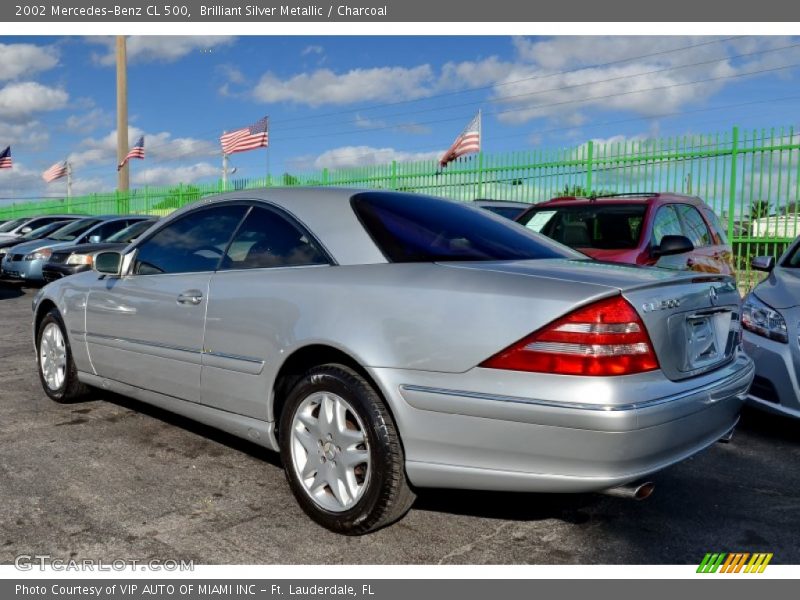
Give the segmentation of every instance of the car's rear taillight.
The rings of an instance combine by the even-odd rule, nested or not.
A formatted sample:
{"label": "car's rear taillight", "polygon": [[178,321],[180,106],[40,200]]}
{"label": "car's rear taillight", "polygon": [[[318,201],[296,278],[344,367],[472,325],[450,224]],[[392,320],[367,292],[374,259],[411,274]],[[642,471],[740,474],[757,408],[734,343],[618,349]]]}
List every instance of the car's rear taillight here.
{"label": "car's rear taillight", "polygon": [[622,296],[614,296],[583,307],[555,321],[517,342],[483,362],[480,366],[489,368],[574,375],[600,376],[625,375],[658,369],[658,362],[650,340],[643,323],[631,305]]}

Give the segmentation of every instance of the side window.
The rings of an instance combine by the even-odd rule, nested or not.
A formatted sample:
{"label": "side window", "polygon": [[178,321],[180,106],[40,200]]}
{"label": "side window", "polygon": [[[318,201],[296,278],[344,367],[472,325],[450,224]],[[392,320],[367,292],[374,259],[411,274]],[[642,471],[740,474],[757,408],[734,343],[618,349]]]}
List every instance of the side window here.
{"label": "side window", "polygon": [[660,245],[662,238],[666,235],[684,235],[675,207],[671,205],[666,205],[659,208],[653,223],[653,238],[652,243],[656,246]]}
{"label": "side window", "polygon": [[165,226],[138,246],[132,272],[139,275],[212,271],[216,269],[232,235],[247,209],[244,205],[228,205],[198,210],[190,213]]}
{"label": "side window", "polygon": [[707,220],[711,225],[713,232],[718,239],[720,244],[728,244],[726,229],[722,224],[716,214],[711,209],[704,209],[704,214]]}
{"label": "side window", "polygon": [[248,215],[233,240],[223,261],[221,268],[226,270],[299,266],[328,264],[328,260],[313,240],[291,221],[274,210],[254,207]]}
{"label": "side window", "polygon": [[679,204],[678,209],[683,220],[684,234],[692,243],[696,248],[709,246],[713,243],[711,235],[703,218],[695,207],[687,204]]}

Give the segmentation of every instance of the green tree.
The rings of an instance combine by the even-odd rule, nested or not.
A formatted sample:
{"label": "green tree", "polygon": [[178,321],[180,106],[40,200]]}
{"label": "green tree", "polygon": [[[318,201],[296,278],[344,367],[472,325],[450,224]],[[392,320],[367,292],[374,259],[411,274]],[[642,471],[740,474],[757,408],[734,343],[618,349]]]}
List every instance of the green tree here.
{"label": "green tree", "polygon": [[769,215],[770,210],[770,206],[768,200],[754,200],[751,204],[750,211],[750,215],[751,221],[765,217]]}

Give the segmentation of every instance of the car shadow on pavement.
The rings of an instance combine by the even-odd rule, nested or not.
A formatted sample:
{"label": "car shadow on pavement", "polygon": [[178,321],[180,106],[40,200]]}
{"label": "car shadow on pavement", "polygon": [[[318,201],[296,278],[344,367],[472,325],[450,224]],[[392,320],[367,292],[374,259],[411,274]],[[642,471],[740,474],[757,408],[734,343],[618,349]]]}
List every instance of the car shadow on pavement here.
{"label": "car shadow on pavement", "polygon": [[25,295],[25,292],[22,288],[21,284],[17,283],[0,280],[0,301],[3,300],[13,299]]}
{"label": "car shadow on pavement", "polygon": [[582,524],[589,520],[590,516],[585,510],[601,501],[597,494],[555,494],[462,490],[436,489],[417,489],[418,497],[414,505],[415,510],[438,512],[493,519],[524,521],[532,521],[555,519],[574,524]]}
{"label": "car shadow on pavement", "polygon": [[138,413],[146,415],[195,434],[213,442],[218,443],[279,468],[282,468],[280,455],[276,452],[249,441],[191,419],[132,398],[109,392],[100,391],[98,395],[98,399]]}
{"label": "car shadow on pavement", "polygon": [[745,430],[751,433],[776,441],[800,444],[800,419],[772,414],[747,406],[743,411],[738,429]]}

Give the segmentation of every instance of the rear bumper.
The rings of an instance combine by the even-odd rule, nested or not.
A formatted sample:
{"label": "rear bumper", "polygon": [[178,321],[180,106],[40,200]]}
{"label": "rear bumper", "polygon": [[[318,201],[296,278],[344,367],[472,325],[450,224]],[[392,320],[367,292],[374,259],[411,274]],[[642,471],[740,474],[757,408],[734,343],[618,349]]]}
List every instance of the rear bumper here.
{"label": "rear bumper", "polygon": [[[748,395],[748,404],[772,413],[800,418],[800,386],[798,382],[798,372],[790,343],[782,343],[744,331],[744,346],[746,351],[753,359],[756,369],[756,379]],[[793,335],[790,339],[795,339]]]}
{"label": "rear bumper", "polygon": [[[391,401],[406,453],[406,467],[409,478],[416,486],[539,492],[582,492],[597,491],[635,480],[683,460],[712,444],[735,426],[755,371],[751,360],[742,354],[733,363],[692,383],[672,383],[673,394],[648,397],[642,388],[639,399],[631,402],[592,403],[578,396],[572,406],[563,407],[554,402],[521,396],[501,395],[429,385],[432,379],[456,378],[460,376],[416,372],[421,381],[410,383],[411,372],[374,368],[372,372]],[[637,385],[635,377],[623,378],[619,385]],[[536,374],[527,374],[532,383]]]}

